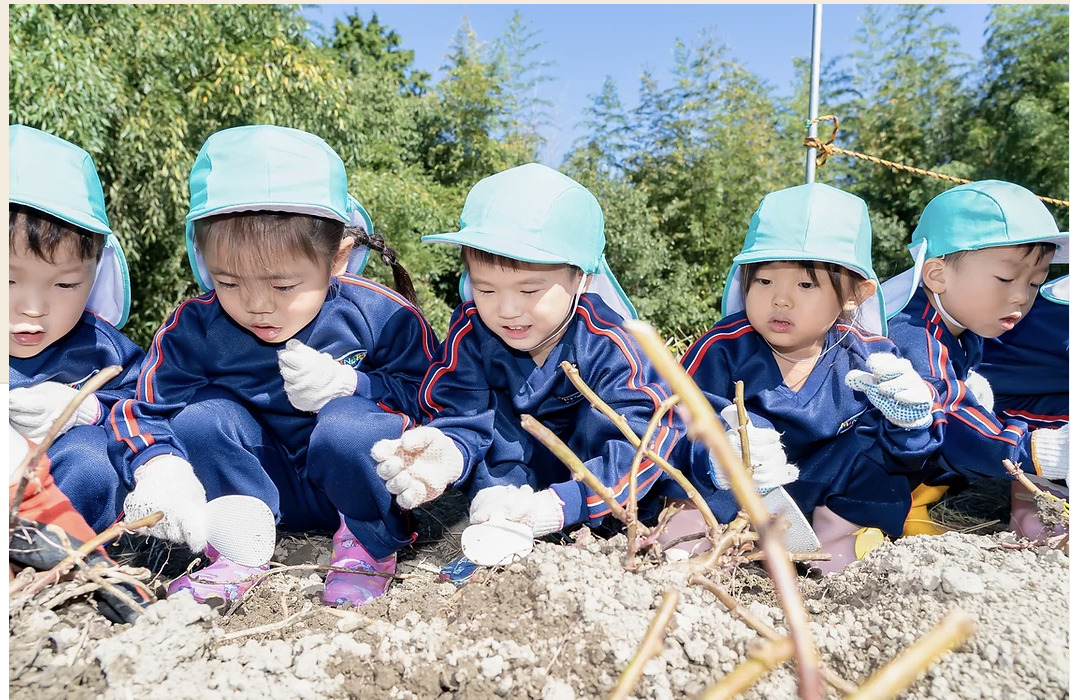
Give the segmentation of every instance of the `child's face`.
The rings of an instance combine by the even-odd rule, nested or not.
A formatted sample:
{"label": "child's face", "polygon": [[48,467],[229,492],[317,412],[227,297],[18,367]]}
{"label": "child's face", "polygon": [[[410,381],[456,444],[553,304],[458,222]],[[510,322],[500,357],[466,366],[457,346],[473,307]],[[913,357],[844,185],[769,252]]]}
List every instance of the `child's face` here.
{"label": "child's face", "polygon": [[999,246],[974,251],[950,263],[940,260],[926,260],[923,276],[926,288],[939,294],[942,307],[963,326],[948,325],[954,335],[960,335],[966,328],[985,338],[994,338],[1012,329],[1031,308],[1040,286],[1046,280],[1051,254],[1039,256],[1022,246]]}
{"label": "child's face", "polygon": [[312,321],[321,309],[330,285],[330,273],[324,263],[299,255],[278,261],[269,272],[263,268],[254,270],[244,269],[244,265],[230,263],[231,270],[214,246],[207,246],[203,252],[204,260],[222,308],[235,322],[264,342],[275,344],[286,342]]}
{"label": "child's face", "polygon": [[579,284],[579,277],[568,265],[523,264],[523,269],[513,270],[471,259],[468,266],[474,301],[480,317],[489,328],[510,347],[520,351],[531,352],[534,359],[540,366],[556,344],[556,340],[539,347],[548,337],[561,335],[559,328],[572,311],[572,303]]}
{"label": "child's face", "polygon": [[40,258],[29,249],[23,232],[9,248],[9,356],[22,359],[36,356],[71,331],[80,320],[95,279],[97,261],[93,258],[80,259],[75,241],[65,242],[55,249],[53,263]]}
{"label": "child's face", "polygon": [[790,262],[773,262],[762,264],[745,296],[745,310],[747,318],[759,334],[777,351],[794,358],[808,358],[818,355],[822,350],[826,334],[839,317],[842,310],[831,279],[825,270],[816,270],[817,283],[813,282],[805,268]]}

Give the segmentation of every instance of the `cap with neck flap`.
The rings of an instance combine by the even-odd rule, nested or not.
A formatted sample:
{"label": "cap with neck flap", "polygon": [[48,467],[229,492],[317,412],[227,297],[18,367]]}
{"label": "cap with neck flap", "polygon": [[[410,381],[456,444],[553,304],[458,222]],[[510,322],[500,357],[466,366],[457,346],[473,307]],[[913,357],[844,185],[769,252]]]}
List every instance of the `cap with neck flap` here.
{"label": "cap with neck flap", "polygon": [[[765,196],[751,219],[742,250],[734,259],[728,274],[722,300],[722,312],[725,316],[744,310],[744,295],[739,281],[738,268],[745,264],[781,261],[819,261],[840,265],[858,273],[867,279],[877,282],[871,259],[871,226],[866,203],[859,197],[821,183],[810,183],[773,192]],[[861,304],[855,313],[858,325],[871,333],[885,335],[883,296],[879,289]]]}
{"label": "cap with neck flap", "polygon": [[1067,263],[1068,234],[1060,231],[1053,217],[1041,201],[1028,189],[1012,183],[996,180],[985,180],[957,186],[938,195],[927,204],[914,231],[909,249],[916,262],[912,268],[886,281],[882,287],[888,302],[889,316],[895,315],[905,307],[921,282],[922,267],[926,259],[941,257],[955,252],[978,250],[991,247],[1043,242],[1055,244],[1056,251],[1051,263]]}
{"label": "cap with neck flap", "polygon": [[[284,212],[305,214],[337,220],[349,226],[360,225],[370,234],[374,233],[372,220],[360,203],[347,192],[347,177],[344,165],[335,151],[320,137],[300,130],[270,125],[253,125],[230,128],[212,134],[201,147],[190,174],[190,209],[186,219],[186,239],[189,262],[198,285],[205,291],[214,288],[201,252],[197,249],[194,237],[194,221],[208,217],[237,212]],[[347,268],[350,273],[361,274],[370,253],[365,245],[352,250]]]}
{"label": "cap with neck flap", "polygon": [[[554,169],[534,162],[503,171],[479,181],[468,194],[461,214],[460,231],[423,236],[422,241],[447,243],[474,248],[523,262],[546,264],[572,264],[591,276],[588,292],[597,294],[624,318],[637,318],[635,309],[612,273],[604,256],[605,240],[603,213],[595,197],[582,185]],[[461,281],[461,297],[466,300],[473,298],[468,277],[465,273]]]}
{"label": "cap with neck flap", "polygon": [[129,274],[124,254],[117,238],[111,230],[105,209],[103,189],[92,157],[83,149],[61,138],[24,125],[10,125],[9,130],[9,202],[28,206],[56,217],[78,228],[104,236],[105,242],[101,258],[97,264],[95,280],[86,303],[86,309],[102,317],[118,329],[127,322],[131,300]]}

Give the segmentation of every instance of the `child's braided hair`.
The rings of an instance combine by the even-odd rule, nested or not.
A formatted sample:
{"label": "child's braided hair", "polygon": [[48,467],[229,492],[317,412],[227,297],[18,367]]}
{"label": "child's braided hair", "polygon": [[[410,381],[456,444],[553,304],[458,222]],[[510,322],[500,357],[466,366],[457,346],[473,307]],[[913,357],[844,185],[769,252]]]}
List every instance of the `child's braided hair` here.
{"label": "child's braided hair", "polygon": [[399,263],[396,250],[387,245],[383,236],[378,233],[369,234],[362,226],[356,226],[346,227],[344,235],[354,238],[355,246],[366,246],[377,253],[385,264],[390,267],[393,277],[395,289],[415,306],[419,308],[417,295],[409,274],[403,265]]}

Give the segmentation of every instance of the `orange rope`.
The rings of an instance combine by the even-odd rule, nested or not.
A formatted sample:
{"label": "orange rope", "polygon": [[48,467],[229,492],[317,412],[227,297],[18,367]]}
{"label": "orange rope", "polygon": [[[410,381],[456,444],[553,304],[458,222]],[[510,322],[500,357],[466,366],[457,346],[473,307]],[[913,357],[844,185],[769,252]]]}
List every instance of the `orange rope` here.
{"label": "orange rope", "polygon": [[[823,121],[833,121],[833,132],[827,143],[815,137],[807,137],[803,142],[805,147],[817,149],[816,165],[823,166],[829,155],[842,154],[885,166],[897,170],[932,177],[959,184],[967,184],[973,181],[932,171],[925,170],[879,158],[833,145],[838,132],[839,122],[838,117],[831,115],[825,115],[812,120],[812,123]],[[1036,195],[1041,201],[1051,204],[1070,208],[1070,202]]]}

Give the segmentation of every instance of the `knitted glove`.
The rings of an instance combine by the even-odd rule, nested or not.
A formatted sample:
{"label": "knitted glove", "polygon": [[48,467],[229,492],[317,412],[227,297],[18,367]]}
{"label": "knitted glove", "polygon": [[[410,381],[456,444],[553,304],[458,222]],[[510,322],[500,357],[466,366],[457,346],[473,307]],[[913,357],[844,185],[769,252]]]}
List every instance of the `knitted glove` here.
{"label": "knitted glove", "polygon": [[909,360],[897,357],[890,353],[874,353],[866,360],[871,373],[853,369],[847,374],[845,380],[848,387],[865,394],[871,404],[878,408],[887,419],[896,426],[907,428],[927,428],[932,422],[932,410],[933,394],[929,386],[914,369]]}
{"label": "knitted glove", "polygon": [[356,370],[333,359],[329,354],[317,351],[296,339],[290,339],[278,353],[279,368],[284,381],[284,388],[291,405],[302,411],[317,412],[332,399],[353,395],[356,389],[358,377]]}
{"label": "knitted glove", "polygon": [[988,380],[981,374],[971,369],[968,372],[965,382],[967,389],[971,392],[978,403],[990,413],[994,411],[994,392]]}
{"label": "knitted glove", "polygon": [[557,532],[563,528],[564,514],[564,504],[553,489],[547,489],[536,492],[528,485],[517,487],[509,485],[500,485],[483,489],[477,493],[470,506],[470,523],[475,524],[494,519],[521,523],[531,528],[535,537]]}
{"label": "knitted glove", "polygon": [[[47,381],[30,387],[25,387],[11,390],[9,394],[9,422],[24,436],[38,442],[43,439],[54,422],[79,391],[59,382]],[[58,434],[62,435],[75,426],[96,424],[101,416],[101,404],[94,394],[86,397],[63,425]]]}
{"label": "knitted glove", "polygon": [[1043,428],[1032,431],[1031,436],[1032,455],[1035,469],[1037,475],[1049,480],[1065,480],[1068,476],[1068,462],[1070,462],[1070,426],[1065,425],[1057,429],[1047,429]]}
{"label": "knitted glove", "polygon": [[402,509],[410,510],[441,495],[449,485],[458,479],[462,473],[464,462],[463,456],[452,440],[438,429],[430,426],[418,426],[403,433],[400,439],[384,439],[376,442],[371,451],[371,455],[377,462],[377,473],[386,483],[387,490],[396,496],[397,503]]}
{"label": "knitted glove", "polygon": [[184,542],[195,552],[204,551],[208,533],[208,516],[205,491],[188,461],[174,455],[168,454],[153,458],[135,471],[135,488],[126,498],[124,504],[126,520],[136,520],[162,510],[164,518],[152,528],[143,528],[141,533],[176,542]]}
{"label": "knitted glove", "polygon": [[[799,475],[799,470],[795,465],[788,463],[778,432],[772,428],[759,428],[750,423],[747,427],[748,442],[755,486],[760,494],[764,494],[779,486],[796,481]],[[739,428],[738,412],[733,404],[722,409],[721,416],[728,426],[727,437],[730,444],[738,456],[742,456],[741,438]],[[720,489],[730,489],[730,483],[726,473],[711,453],[710,458],[711,472],[715,485]]]}

